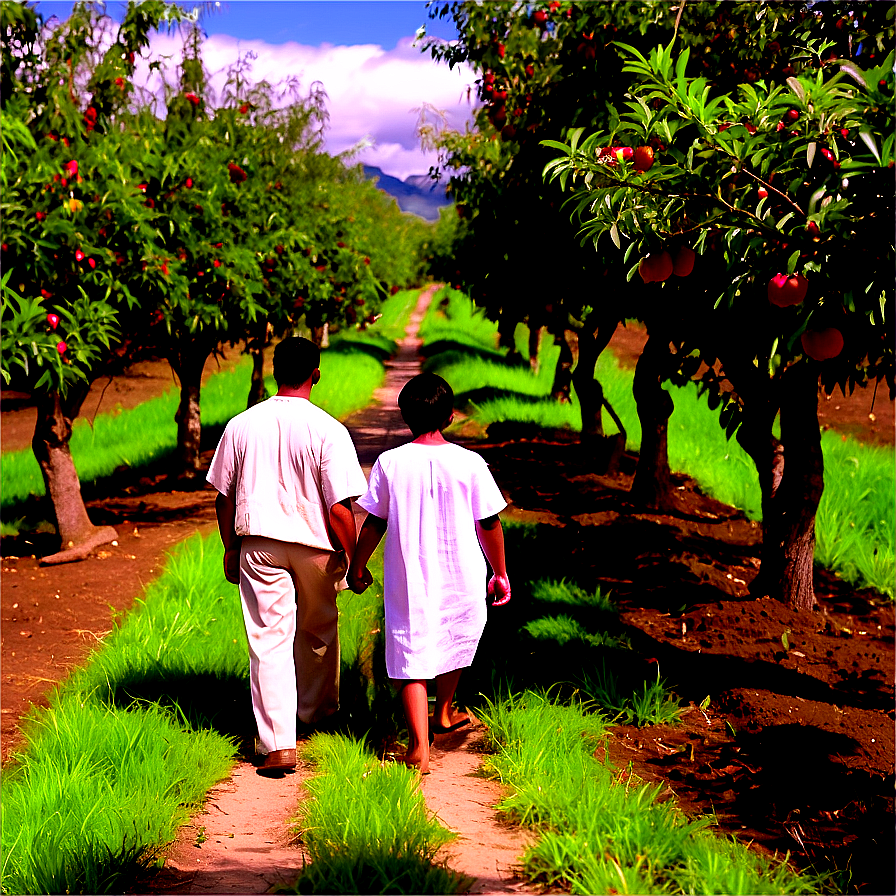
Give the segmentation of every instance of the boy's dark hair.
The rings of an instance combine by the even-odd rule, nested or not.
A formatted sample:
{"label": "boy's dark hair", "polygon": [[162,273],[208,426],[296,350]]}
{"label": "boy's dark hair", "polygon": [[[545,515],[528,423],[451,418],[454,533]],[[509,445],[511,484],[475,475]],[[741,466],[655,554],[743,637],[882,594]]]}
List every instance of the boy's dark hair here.
{"label": "boy's dark hair", "polygon": [[273,373],[277,385],[297,388],[307,381],[315,369],[319,368],[320,362],[320,349],[311,341],[301,336],[291,336],[282,340],[275,348],[273,356]]}
{"label": "boy's dark hair", "polygon": [[440,431],[447,426],[453,411],[454,394],[449,384],[440,376],[429,373],[423,373],[409,380],[402,389],[398,398],[398,405],[405,423],[416,437],[426,433]]}

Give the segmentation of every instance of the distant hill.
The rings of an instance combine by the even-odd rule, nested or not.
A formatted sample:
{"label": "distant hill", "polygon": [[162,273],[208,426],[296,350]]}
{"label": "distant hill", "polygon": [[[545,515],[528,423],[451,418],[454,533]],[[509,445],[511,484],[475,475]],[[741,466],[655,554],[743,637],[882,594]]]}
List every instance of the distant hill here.
{"label": "distant hill", "polygon": [[404,181],[384,173],[380,168],[364,165],[363,169],[366,179],[375,180],[378,188],[395,198],[399,207],[402,211],[414,214],[428,221],[438,220],[440,208],[451,204],[452,200],[445,195],[445,186],[432,181],[428,175],[412,175]]}

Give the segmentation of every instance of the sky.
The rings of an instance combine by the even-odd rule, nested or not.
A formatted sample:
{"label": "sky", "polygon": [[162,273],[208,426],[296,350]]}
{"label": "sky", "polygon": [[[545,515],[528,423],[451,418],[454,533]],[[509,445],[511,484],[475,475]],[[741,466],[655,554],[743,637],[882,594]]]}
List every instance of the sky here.
{"label": "sky", "polygon": [[[255,54],[250,77],[275,83],[294,75],[305,93],[313,82],[321,82],[328,98],[329,125],[326,134],[326,150],[335,155],[362,144],[366,146],[352,158],[401,179],[417,174],[426,174],[436,159],[434,153],[422,151],[416,131],[420,109],[427,105],[445,112],[447,126],[462,130],[474,111],[469,96],[475,97],[473,72],[465,67],[436,63],[414,43],[417,30],[425,24],[428,35],[447,40],[457,37],[450,20],[431,20],[423,0],[223,0],[218,4],[204,4],[200,22],[207,37],[203,49],[203,60],[212,77],[212,88],[220,89],[226,68],[247,51]],[[152,52],[177,56],[181,42],[176,33],[158,33],[151,40]],[[42,0],[34,5],[45,18],[55,15],[64,20],[71,11],[72,3]],[[105,7],[109,15],[119,20],[123,4],[111,2]],[[139,66],[135,80],[142,78]]]}

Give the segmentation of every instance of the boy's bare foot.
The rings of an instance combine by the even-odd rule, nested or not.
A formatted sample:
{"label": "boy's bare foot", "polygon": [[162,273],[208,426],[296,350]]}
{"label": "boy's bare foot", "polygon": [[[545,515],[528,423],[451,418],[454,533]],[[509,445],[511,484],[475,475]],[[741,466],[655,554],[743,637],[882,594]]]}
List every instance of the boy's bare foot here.
{"label": "boy's bare foot", "polygon": [[471,718],[468,713],[460,711],[450,707],[447,712],[440,715],[435,713],[430,721],[430,730],[434,733],[438,734],[452,732],[471,723]]}
{"label": "boy's bare foot", "polygon": [[409,768],[415,769],[419,771],[421,775],[426,775],[430,773],[429,766],[429,750],[427,745],[425,749],[420,748],[413,750],[408,750],[402,758],[403,763]]}

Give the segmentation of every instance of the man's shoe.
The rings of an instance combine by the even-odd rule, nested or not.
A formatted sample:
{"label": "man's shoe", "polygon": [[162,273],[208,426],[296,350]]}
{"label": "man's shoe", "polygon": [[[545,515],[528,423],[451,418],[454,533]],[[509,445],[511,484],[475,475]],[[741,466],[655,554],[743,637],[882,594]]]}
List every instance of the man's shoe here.
{"label": "man's shoe", "polygon": [[268,776],[279,776],[287,772],[295,770],[296,766],[296,750],[293,748],[272,751],[267,754],[263,763],[257,770],[257,774]]}

